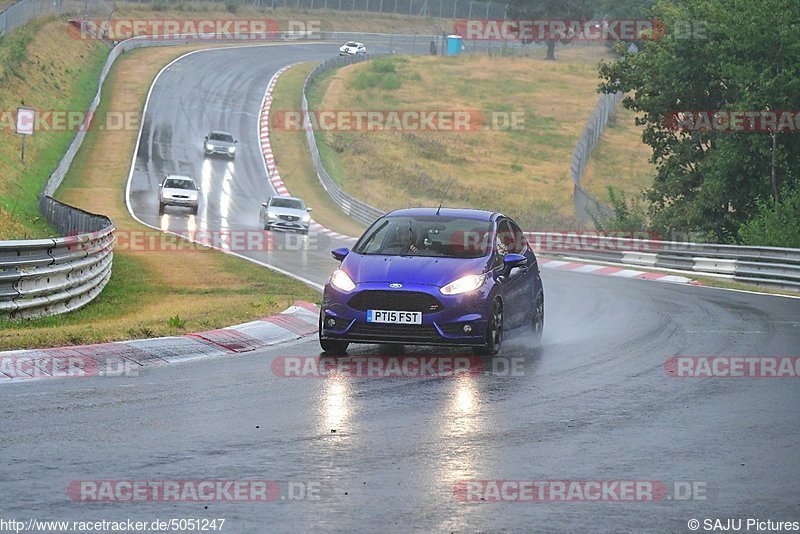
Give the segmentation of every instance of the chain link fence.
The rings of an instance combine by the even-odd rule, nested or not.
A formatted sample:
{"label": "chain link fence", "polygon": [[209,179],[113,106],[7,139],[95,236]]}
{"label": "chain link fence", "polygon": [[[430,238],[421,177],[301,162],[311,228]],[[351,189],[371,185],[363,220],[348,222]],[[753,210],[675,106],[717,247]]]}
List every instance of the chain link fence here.
{"label": "chain link fence", "polygon": [[114,9],[103,0],[22,0],[10,6],[0,13],[0,35],[10,32],[36,18],[47,16],[84,16],[94,18],[108,18]]}

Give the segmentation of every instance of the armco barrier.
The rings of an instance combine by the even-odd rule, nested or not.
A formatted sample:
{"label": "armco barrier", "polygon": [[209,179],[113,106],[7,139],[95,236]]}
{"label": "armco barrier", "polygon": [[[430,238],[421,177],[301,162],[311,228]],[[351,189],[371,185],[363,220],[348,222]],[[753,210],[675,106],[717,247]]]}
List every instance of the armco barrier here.
{"label": "armco barrier", "polygon": [[110,277],[113,257],[114,227],[110,219],[81,211],[44,195],[41,202],[45,207],[44,214],[57,222],[54,226],[64,228],[76,229],[78,233],[54,238],[18,241],[0,241],[0,316],[13,319],[38,317],[63,313],[80,308],[98,295]]}
{"label": "armco barrier", "polygon": [[623,238],[601,235],[587,239],[585,234],[573,237],[570,245],[570,235],[542,232],[529,232],[527,236],[534,249],[543,254],[556,255],[625,264],[658,269],[666,269],[715,275],[750,284],[800,291],[800,249],[742,246]]}

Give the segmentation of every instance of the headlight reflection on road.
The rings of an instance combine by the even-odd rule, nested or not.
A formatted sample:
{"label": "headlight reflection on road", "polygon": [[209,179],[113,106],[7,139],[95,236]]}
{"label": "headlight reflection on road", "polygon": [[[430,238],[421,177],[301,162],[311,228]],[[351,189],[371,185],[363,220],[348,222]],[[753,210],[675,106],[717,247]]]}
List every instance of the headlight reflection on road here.
{"label": "headlight reflection on road", "polygon": [[233,176],[233,163],[229,161],[226,165],[222,183],[221,185],[220,204],[220,229],[225,228],[229,228],[229,223],[228,218],[230,214],[231,202],[233,194],[232,188]]}
{"label": "headlight reflection on road", "polygon": [[200,188],[201,190],[199,196],[201,211],[202,215],[200,218],[198,231],[205,232],[208,230],[208,225],[209,193],[211,192],[212,164],[208,158],[204,159],[201,167]]}
{"label": "headlight reflection on road", "polygon": [[338,377],[334,376],[324,379],[323,386],[323,400],[321,418],[322,423],[326,432],[333,430],[338,430],[348,426],[350,411],[349,401],[350,393],[349,389],[350,385],[349,380],[345,377]]}

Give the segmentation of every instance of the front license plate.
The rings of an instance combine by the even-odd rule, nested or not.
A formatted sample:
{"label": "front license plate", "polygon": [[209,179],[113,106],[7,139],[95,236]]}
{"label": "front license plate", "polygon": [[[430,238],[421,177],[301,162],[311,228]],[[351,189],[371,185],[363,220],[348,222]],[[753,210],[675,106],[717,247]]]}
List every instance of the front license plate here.
{"label": "front license plate", "polygon": [[408,324],[422,324],[422,312],[379,310],[367,310],[367,322],[374,323]]}

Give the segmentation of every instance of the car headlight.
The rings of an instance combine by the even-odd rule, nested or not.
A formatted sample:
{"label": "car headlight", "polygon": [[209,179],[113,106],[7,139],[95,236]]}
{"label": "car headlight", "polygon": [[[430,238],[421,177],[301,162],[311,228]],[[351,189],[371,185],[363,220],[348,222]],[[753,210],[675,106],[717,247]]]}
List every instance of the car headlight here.
{"label": "car headlight", "polygon": [[205,147],[207,148],[205,149],[209,151],[213,150],[213,146],[209,143],[206,143]]}
{"label": "car headlight", "polygon": [[267,211],[267,214],[268,218],[273,219],[277,218],[277,217],[276,213],[269,211]]}
{"label": "car headlight", "polygon": [[458,279],[444,286],[440,290],[440,292],[445,295],[454,295],[473,291],[481,287],[486,282],[486,274],[479,275],[469,275]]}
{"label": "car headlight", "polygon": [[352,291],[355,287],[355,285],[348,275],[341,269],[335,270],[331,276],[331,284],[338,289],[347,292]]}
{"label": "car headlight", "polygon": [[305,214],[302,218],[302,222],[304,222],[306,223],[310,221],[310,216],[309,214]]}
{"label": "car headlight", "polygon": [[234,147],[229,147],[228,150],[229,153],[235,153],[236,148]]}

